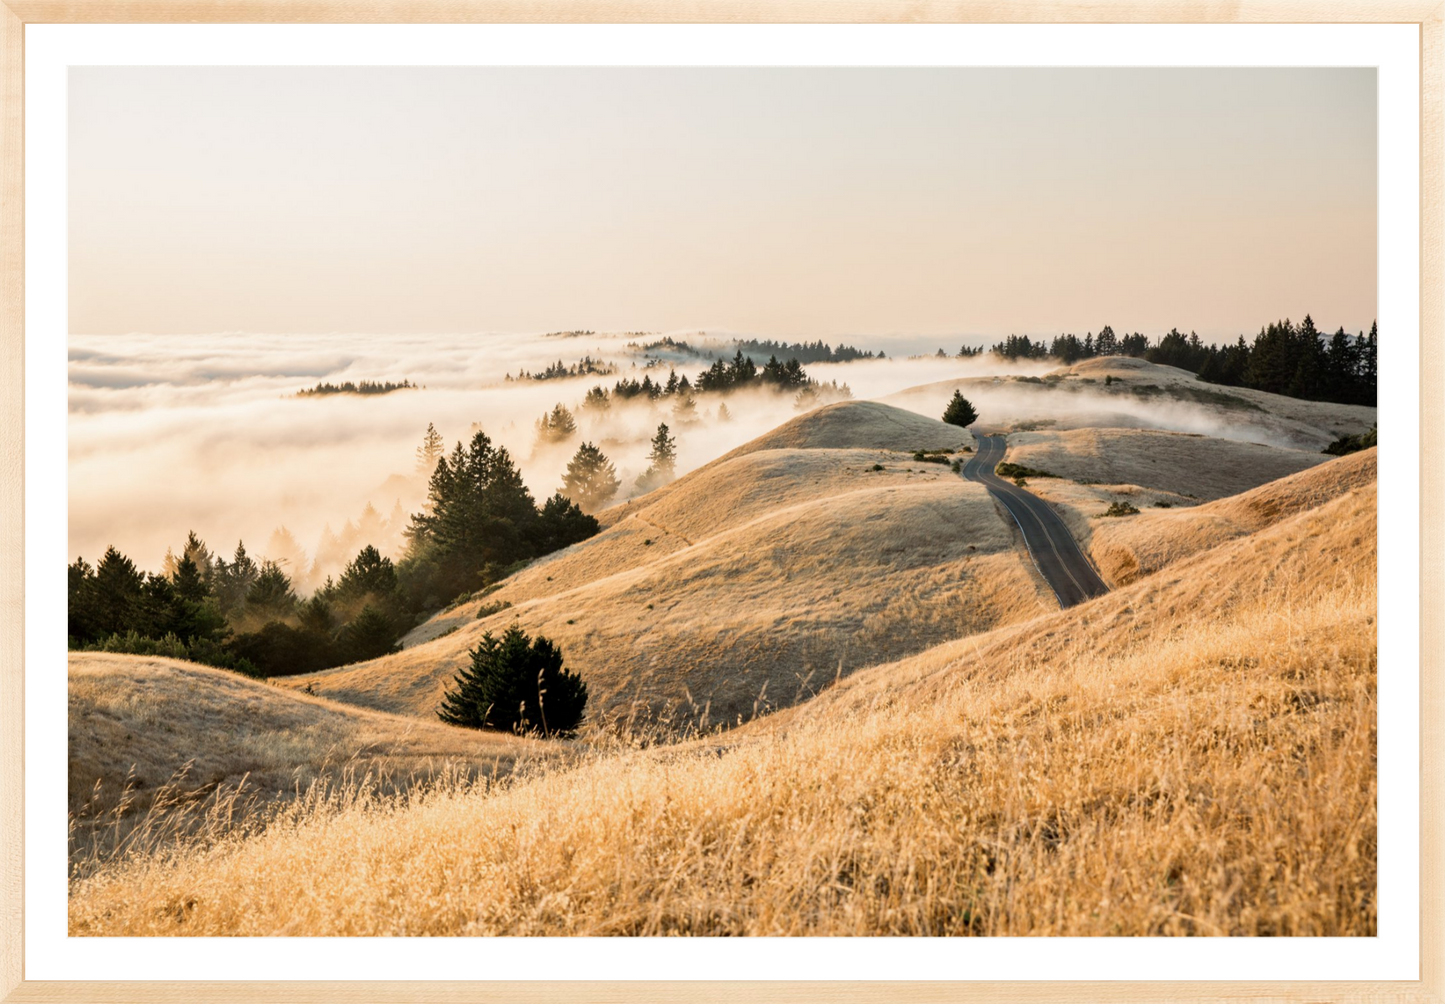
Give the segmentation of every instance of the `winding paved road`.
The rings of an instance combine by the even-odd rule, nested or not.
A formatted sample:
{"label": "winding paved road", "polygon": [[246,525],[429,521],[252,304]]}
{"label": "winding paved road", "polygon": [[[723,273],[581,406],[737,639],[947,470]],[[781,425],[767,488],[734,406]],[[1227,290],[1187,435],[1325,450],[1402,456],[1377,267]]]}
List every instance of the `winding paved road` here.
{"label": "winding paved road", "polygon": [[1062,607],[1067,608],[1107,592],[1109,588],[1099,576],[1058,514],[1037,496],[997,476],[993,470],[1004,458],[1007,449],[1006,438],[1002,436],[977,436],[977,452],[964,465],[960,474],[966,479],[980,483],[1005,506],[1019,527],[1034,563],[1054,591]]}

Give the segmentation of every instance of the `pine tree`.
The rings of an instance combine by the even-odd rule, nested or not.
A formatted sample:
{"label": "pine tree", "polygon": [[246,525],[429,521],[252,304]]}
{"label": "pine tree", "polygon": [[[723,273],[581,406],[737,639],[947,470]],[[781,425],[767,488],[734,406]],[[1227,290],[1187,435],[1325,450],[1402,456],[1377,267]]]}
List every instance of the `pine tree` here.
{"label": "pine tree", "polygon": [[562,654],[551,641],[539,635],[534,641],[515,622],[500,639],[487,631],[477,648],[471,650],[471,664],[454,678],[454,687],[447,691],[437,714],[444,722],[465,727],[526,733],[536,731],[546,735],[565,735],[575,730],[582,719],[587,699],[587,686],[579,677],[564,668]]}
{"label": "pine tree", "polygon": [[346,662],[360,662],[393,653],[397,650],[396,640],[397,632],[390,619],[374,606],[367,604],[355,618],[340,631],[337,641],[341,656]]}
{"label": "pine tree", "polygon": [[131,561],[111,545],[106,551],[96,568],[89,599],[93,628],[97,638],[138,629],[143,612],[143,596],[144,576]]}
{"label": "pine tree", "polygon": [[588,390],[582,403],[582,409],[603,412],[607,411],[610,406],[609,394],[605,387],[597,386]]}
{"label": "pine tree", "polygon": [[725,402],[719,404],[717,415],[717,420],[721,423],[726,423],[731,421],[732,417],[730,412],[727,407]]}
{"label": "pine tree", "polygon": [[577,432],[575,418],[569,410],[559,403],[550,413],[545,414],[535,423],[538,445],[565,441]]}
{"label": "pine tree", "polygon": [[941,419],[947,423],[962,427],[967,427],[977,420],[978,415],[972,404],[959,393],[956,389]]}
{"label": "pine tree", "polygon": [[396,571],[391,560],[382,556],[375,546],[368,544],[346,566],[332,590],[332,595],[337,602],[343,604],[354,604],[364,599],[369,599],[385,606],[392,604],[397,598],[398,582]]}
{"label": "pine tree", "polygon": [[696,402],[690,394],[685,394],[677,398],[673,408],[673,415],[675,422],[679,425],[687,425],[695,423],[697,420]]}
{"label": "pine tree", "polygon": [[268,559],[263,561],[256,579],[247,592],[245,600],[247,613],[269,620],[282,620],[294,611],[298,601],[289,578],[277,563]]}
{"label": "pine tree", "polygon": [[265,556],[277,564],[294,579],[299,578],[309,566],[309,561],[303,548],[288,528],[283,525],[273,531],[266,548]]}
{"label": "pine tree", "polygon": [[429,477],[435,467],[436,463],[445,453],[444,441],[440,434],[435,428],[434,424],[429,423],[421,444],[416,451],[416,469],[418,474]]}
{"label": "pine tree", "polygon": [[676,458],[675,439],[671,436],[667,424],[661,423],[651,442],[651,451],[649,455],[650,466],[637,480],[636,486],[639,491],[644,493],[674,480]]}
{"label": "pine tree", "polygon": [[595,518],[586,514],[571,500],[561,493],[556,493],[542,507],[536,527],[534,550],[536,554],[545,554],[584,540],[599,532],[600,526]]}
{"label": "pine tree", "polygon": [[482,586],[493,573],[531,555],[539,512],[506,448],[494,446],[488,436],[478,430],[467,449],[458,443],[449,458],[440,459],[430,481],[428,503],[423,512],[413,515],[407,534],[410,542],[408,560],[424,559],[435,566],[429,588],[418,592],[420,596],[434,595],[443,601]]}
{"label": "pine tree", "polygon": [[650,466],[669,481],[675,476],[676,448],[675,438],[670,435],[669,427],[664,423],[660,423],[651,443],[652,448],[649,456]]}
{"label": "pine tree", "polygon": [[583,442],[568,465],[560,492],[578,504],[584,513],[594,513],[606,507],[615,496],[620,486],[614,466],[598,447],[589,442]]}

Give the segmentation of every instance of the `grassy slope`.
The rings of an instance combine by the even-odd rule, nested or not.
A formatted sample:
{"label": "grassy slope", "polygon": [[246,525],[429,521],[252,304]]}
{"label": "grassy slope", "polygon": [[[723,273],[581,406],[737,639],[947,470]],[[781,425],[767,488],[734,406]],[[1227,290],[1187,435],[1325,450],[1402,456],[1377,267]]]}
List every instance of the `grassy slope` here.
{"label": "grassy slope", "polygon": [[1046,471],[1065,479],[1111,485],[1129,485],[1208,500],[1237,494],[1327,461],[1327,455],[1216,438],[1154,430],[1108,428],[1016,433],[1008,436],[1007,461]]}
{"label": "grassy slope", "polygon": [[503,735],[472,732],[343,705],[186,661],[77,651],[69,659],[69,783],[71,812],[79,812],[98,792],[99,800],[89,811],[110,807],[128,780],[142,806],[188,760],[192,767],[173,793],[192,798],[245,779],[252,790],[266,795],[307,785],[319,775],[348,767],[385,771],[400,778],[419,773],[444,760],[488,771],[507,770],[516,758],[545,751],[545,744]]}
{"label": "grassy slope", "polygon": [[[411,633],[401,654],[280,682],[349,702],[427,718],[483,631],[502,629],[513,620],[556,641],[589,685],[589,713],[596,721],[642,714],[728,724],[806,698],[841,674],[924,650],[935,643],[1038,614],[1048,608],[1022,551],[1014,546],[1011,530],[980,486],[963,483],[944,465],[914,462],[910,454],[873,449],[788,449],[738,451],[626,507],[602,534],[519,572],[490,594],[439,616]],[[929,421],[905,414],[898,442],[912,447]],[[851,408],[875,415],[893,410],[855,404],[822,412],[830,425]],[[478,621],[478,607],[506,602],[514,605]]]}
{"label": "grassy slope", "polygon": [[252,837],[169,859],[139,856],[72,884],[71,934],[665,934],[1373,934],[1375,929],[1375,514],[1373,486],[1364,486],[1091,602],[855,674],[806,704],[707,743],[609,757],[487,794],[454,789],[403,806],[392,800],[341,802]]}
{"label": "grassy slope", "polygon": [[[1029,485],[1061,512],[1105,579],[1115,586],[1126,584],[1190,555],[1260,529],[1303,510],[1317,506],[1348,491],[1372,485],[1376,476],[1376,451],[1372,449],[1322,463],[1240,494],[1200,505],[1165,492],[1117,486],[1106,487],[1078,485],[1051,479],[1033,479]],[[1125,518],[1099,518],[1111,501],[1129,499],[1142,512]],[[1171,501],[1170,509],[1155,506],[1158,501]]]}

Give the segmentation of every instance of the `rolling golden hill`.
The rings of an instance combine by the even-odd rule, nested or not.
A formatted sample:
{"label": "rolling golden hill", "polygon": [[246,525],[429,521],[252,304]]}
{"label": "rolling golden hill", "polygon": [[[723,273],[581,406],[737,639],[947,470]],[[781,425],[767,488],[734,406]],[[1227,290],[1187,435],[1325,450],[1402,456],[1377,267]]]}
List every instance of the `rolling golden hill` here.
{"label": "rolling golden hill", "polygon": [[[643,751],[604,753],[505,785],[438,784],[423,798],[356,794],[317,802],[312,812],[280,818],[263,833],[226,840],[221,820],[206,840],[161,854],[141,851],[71,881],[71,935],[697,934],[808,935],[1373,935],[1376,931],[1376,513],[1368,458],[1327,464],[1268,494],[1215,504],[1261,527],[1172,562],[1156,573],[1070,610],[1042,613],[841,678],[806,702],[719,736]],[[922,479],[913,492],[947,512],[935,479]],[[730,578],[715,574],[714,606],[728,606]],[[864,514],[872,489],[839,498]],[[876,490],[906,501],[907,483]]]}

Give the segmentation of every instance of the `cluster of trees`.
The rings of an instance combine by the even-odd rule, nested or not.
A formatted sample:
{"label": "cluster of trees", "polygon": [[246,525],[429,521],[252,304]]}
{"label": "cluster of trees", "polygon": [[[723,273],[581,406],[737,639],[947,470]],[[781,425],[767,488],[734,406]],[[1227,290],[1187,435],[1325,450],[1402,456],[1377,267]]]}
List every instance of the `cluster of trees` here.
{"label": "cluster of trees", "polygon": [[[428,497],[422,512],[409,516],[402,558],[395,562],[370,543],[303,600],[304,552],[285,528],[273,535],[274,554],[257,562],[240,542],[230,560],[213,554],[193,532],[178,553],[169,552],[161,573],[146,573],[112,547],[94,567],[80,557],[68,571],[70,647],[173,656],[268,676],[307,672],[388,653],[417,618],[504,576],[517,565],[595,534],[599,523],[562,490],[537,506],[507,452],[480,432],[444,456],[440,436],[431,425],[417,453],[418,467],[429,467]],[[569,470],[563,488],[600,509],[617,491],[615,469],[596,447],[586,443]],[[671,466],[654,461],[661,477],[671,477]],[[280,557],[291,546],[300,558]]]}
{"label": "cluster of trees", "polygon": [[170,656],[237,670],[253,675],[289,675],[374,657],[392,651],[407,617],[394,565],[368,544],[335,581],[329,580],[306,601],[299,599],[289,575],[272,559],[256,562],[239,542],[230,562],[213,554],[192,531],[172,571],[160,574],[143,572],[112,546],[93,569],[82,557],[68,567],[68,630],[70,647]]}
{"label": "cluster of trees", "polygon": [[429,480],[428,500],[422,512],[413,515],[407,533],[408,551],[399,569],[403,588],[420,609],[435,609],[456,596],[469,593],[503,577],[511,567],[598,533],[599,523],[559,491],[538,507],[505,447],[496,446],[484,432],[477,431],[466,447],[459,442],[449,457],[439,458]]}
{"label": "cluster of trees", "polygon": [[1222,348],[1211,346],[1196,370],[1200,380],[1223,385],[1248,387],[1304,399],[1373,406],[1377,405],[1377,325],[1373,323],[1368,333],[1351,336],[1341,328],[1326,340],[1308,315],[1297,327],[1287,320],[1268,325],[1256,337],[1252,345],[1246,344],[1242,336],[1235,345]]}
{"label": "cluster of trees", "polygon": [[353,394],[368,395],[383,394],[404,389],[413,389],[419,386],[406,379],[398,383],[389,382],[375,382],[363,380],[359,382],[346,381],[340,384],[325,382],[318,383],[314,388],[306,389],[296,392],[298,397],[331,395],[336,394]]}
{"label": "cluster of trees", "polygon": [[1119,336],[1108,326],[1081,339],[1072,334],[1061,334],[1048,342],[1012,335],[992,347],[992,353],[1008,359],[1056,359],[1066,364],[1098,356],[1126,355],[1195,372],[1201,381],[1232,386],[1241,386],[1304,399],[1374,406],[1377,398],[1377,324],[1366,334],[1349,335],[1342,327],[1327,339],[1308,315],[1298,326],[1287,320],[1266,325],[1250,344],[1242,335],[1233,345],[1206,344],[1193,332],[1186,336],[1175,328],[1151,344],[1147,337],[1137,332]]}
{"label": "cluster of trees", "polygon": [[748,356],[761,358],[764,354],[776,357],[786,357],[801,363],[834,362],[845,362],[863,359],[886,358],[883,352],[864,351],[848,345],[840,344],[835,348],[820,340],[813,342],[787,343],[770,340],[747,339],[736,342],[738,351]]}
{"label": "cluster of trees", "polygon": [[588,354],[576,363],[569,366],[559,359],[541,371],[533,373],[522,368],[515,377],[509,374],[505,377],[506,382],[523,381],[542,381],[592,375],[609,375],[616,372],[617,366],[600,359],[594,359]]}

